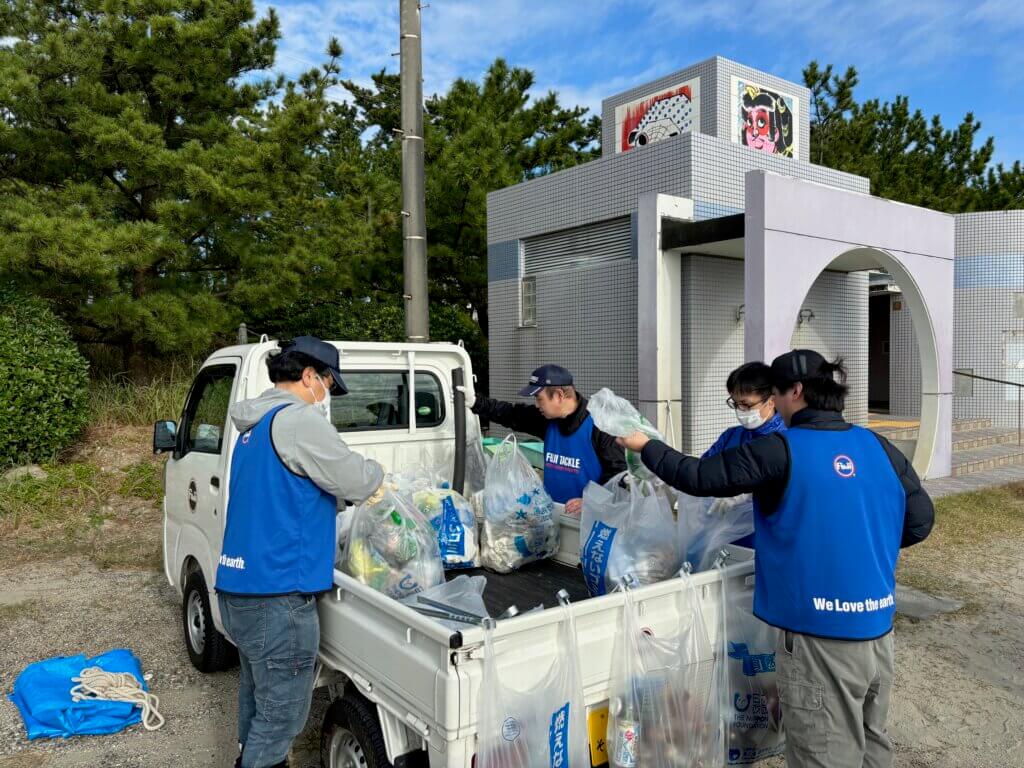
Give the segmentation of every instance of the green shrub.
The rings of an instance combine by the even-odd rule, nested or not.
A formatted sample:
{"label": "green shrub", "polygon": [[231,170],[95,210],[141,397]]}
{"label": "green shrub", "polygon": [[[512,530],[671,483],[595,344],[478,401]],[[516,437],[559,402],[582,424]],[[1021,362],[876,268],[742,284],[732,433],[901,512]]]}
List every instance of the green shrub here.
{"label": "green shrub", "polygon": [[21,296],[7,289],[0,289],[0,467],[48,460],[67,447],[80,435],[88,420],[87,375],[88,365],[71,339],[68,329],[41,300]]}

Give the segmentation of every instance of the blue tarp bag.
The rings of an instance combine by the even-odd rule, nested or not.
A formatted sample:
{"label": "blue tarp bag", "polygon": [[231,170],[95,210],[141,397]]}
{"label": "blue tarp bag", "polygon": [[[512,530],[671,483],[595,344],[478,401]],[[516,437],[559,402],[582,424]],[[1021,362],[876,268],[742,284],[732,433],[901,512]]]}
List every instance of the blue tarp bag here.
{"label": "blue tarp bag", "polygon": [[30,664],[16,679],[10,699],[18,708],[23,718],[29,739],[110,734],[118,732],[141,721],[141,709],[131,703],[96,700],[72,701],[70,691],[76,684],[71,678],[78,677],[84,668],[97,667],[111,673],[130,673],[138,680],[143,688],[148,691],[139,660],[129,650],[117,649],[90,659],[83,655],[48,659]]}

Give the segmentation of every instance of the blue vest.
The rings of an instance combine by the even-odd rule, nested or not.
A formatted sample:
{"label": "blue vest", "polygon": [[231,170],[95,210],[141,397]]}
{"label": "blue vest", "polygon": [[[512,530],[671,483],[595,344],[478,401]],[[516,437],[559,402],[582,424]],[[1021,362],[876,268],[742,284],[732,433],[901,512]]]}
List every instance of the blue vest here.
{"label": "blue vest", "polygon": [[336,536],[336,499],[305,477],[293,473],[278,457],[271,434],[273,420],[286,404],[270,411],[252,428],[239,436],[235,446],[231,468],[230,493],[224,537],[215,583],[218,592],[267,596],[296,593],[311,594],[330,590],[333,585],[333,567]]}
{"label": "blue vest", "polygon": [[726,429],[712,446],[703,454],[702,458],[716,455],[733,448],[739,447],[769,434],[786,430],[785,421],[776,413],[766,423],[755,429],[749,430],[740,425]]}
{"label": "blue vest", "polygon": [[882,445],[871,431],[855,426],[841,432],[794,427],[783,434],[790,448],[790,477],[779,506],[772,515],[755,515],[756,575],[754,613],[768,624],[798,633],[845,640],[870,640],[890,632],[895,614],[895,574],[905,515],[905,492]]}
{"label": "blue vest", "polygon": [[561,433],[556,422],[552,421],[549,425],[544,442],[545,455],[544,472],[544,487],[554,502],[563,504],[572,499],[581,498],[584,487],[591,481],[598,482],[602,474],[602,469],[592,443],[594,425],[592,417],[588,414],[580,426],[572,435],[566,436]]}

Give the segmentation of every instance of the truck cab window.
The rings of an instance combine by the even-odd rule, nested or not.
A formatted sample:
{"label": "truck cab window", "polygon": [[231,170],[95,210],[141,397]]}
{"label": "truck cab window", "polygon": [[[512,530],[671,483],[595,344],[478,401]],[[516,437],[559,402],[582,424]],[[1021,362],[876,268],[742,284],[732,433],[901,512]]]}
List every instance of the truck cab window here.
{"label": "truck cab window", "polygon": [[[409,416],[408,373],[383,371],[346,371],[343,375],[349,391],[346,395],[332,398],[331,405],[332,422],[339,432],[398,429],[408,428],[410,421]],[[424,372],[415,374],[414,408],[417,428],[429,428],[443,424],[445,415],[443,391],[439,379],[433,374]]]}
{"label": "truck cab window", "polygon": [[182,434],[184,438],[183,455],[193,451],[204,453],[220,454],[223,445],[223,441],[226,430],[228,409],[236,370],[234,365],[220,365],[207,368],[200,373],[192,387],[183,418]]}

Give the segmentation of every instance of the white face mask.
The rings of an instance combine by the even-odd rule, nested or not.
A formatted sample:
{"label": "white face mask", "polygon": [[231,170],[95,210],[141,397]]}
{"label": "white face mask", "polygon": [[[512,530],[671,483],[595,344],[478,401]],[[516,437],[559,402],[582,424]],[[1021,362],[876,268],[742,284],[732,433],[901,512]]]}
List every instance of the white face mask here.
{"label": "white face mask", "polygon": [[760,412],[760,406],[749,411],[737,410],[736,415],[739,422],[745,429],[750,430],[756,429],[765,424],[767,420]]}
{"label": "white face mask", "polygon": [[324,386],[322,381],[318,375],[317,380],[324,389],[324,394],[323,399],[317,400],[315,392],[312,388],[306,387],[313,397],[313,401],[312,405],[330,422],[331,418],[331,397],[329,389]]}

